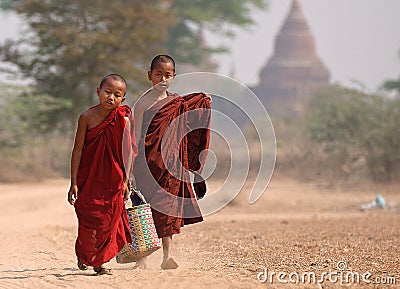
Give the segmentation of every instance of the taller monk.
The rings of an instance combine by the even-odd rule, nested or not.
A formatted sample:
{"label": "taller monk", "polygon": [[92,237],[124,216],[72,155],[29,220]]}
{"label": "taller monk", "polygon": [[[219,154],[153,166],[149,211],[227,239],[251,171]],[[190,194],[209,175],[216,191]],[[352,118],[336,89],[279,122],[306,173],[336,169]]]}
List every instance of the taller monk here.
{"label": "taller monk", "polygon": [[[211,112],[210,108],[211,98],[208,94],[200,93],[193,93],[185,96],[181,96],[166,91],[176,77],[175,68],[175,61],[169,55],[158,55],[152,60],[148,75],[153,87],[138,100],[134,107],[135,131],[138,148],[138,154],[135,160],[134,175],[136,188],[141,191],[151,206],[154,220],[158,236],[162,239],[163,249],[163,261],[161,265],[161,269],[176,269],[178,265],[171,255],[172,251],[172,235],[180,233],[180,228],[185,225],[199,222],[203,220],[197,200],[205,195],[206,191],[205,183],[200,174],[206,154],[201,152],[208,149],[210,132],[209,127]],[[136,268],[146,268],[146,258],[137,261]],[[193,172],[195,182],[192,186],[188,172]]]}

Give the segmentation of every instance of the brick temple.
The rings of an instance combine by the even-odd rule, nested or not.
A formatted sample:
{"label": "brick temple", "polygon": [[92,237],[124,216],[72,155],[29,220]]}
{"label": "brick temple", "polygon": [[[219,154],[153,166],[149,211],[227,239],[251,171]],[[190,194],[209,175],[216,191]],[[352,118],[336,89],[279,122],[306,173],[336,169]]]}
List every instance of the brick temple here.
{"label": "brick temple", "polygon": [[252,89],[259,98],[270,113],[274,115],[297,115],[301,114],[308,99],[321,87],[329,84],[330,74],[328,70],[317,55],[315,41],[301,7],[300,0],[293,0],[290,10],[279,33],[276,38],[275,43],[274,53],[260,73],[260,81],[258,85]]}

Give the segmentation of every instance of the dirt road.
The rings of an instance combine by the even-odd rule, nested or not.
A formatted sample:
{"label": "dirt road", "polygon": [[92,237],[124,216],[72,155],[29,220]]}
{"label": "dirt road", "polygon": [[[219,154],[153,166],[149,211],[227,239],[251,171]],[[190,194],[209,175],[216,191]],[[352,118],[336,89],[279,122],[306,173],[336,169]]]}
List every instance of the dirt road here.
{"label": "dirt road", "polygon": [[361,204],[373,201],[375,193],[380,193],[389,201],[400,203],[400,192],[393,187],[346,191],[310,184],[302,184],[289,179],[274,177],[265,195],[255,204],[251,206],[246,203],[247,195],[243,192],[226,208],[206,218],[203,223],[185,227],[180,235],[174,237],[174,253],[180,266],[177,270],[165,271],[159,269],[161,261],[161,249],[149,257],[149,269],[133,270],[133,264],[118,265],[113,259],[109,264],[115,274],[111,276],[95,276],[92,271],[79,271],[76,266],[76,258],[74,254],[74,242],[76,235],[76,218],[72,207],[66,203],[68,180],[54,180],[33,184],[0,184],[0,288],[158,288],[342,288],[400,288],[400,214],[387,210],[371,210],[363,212],[359,209]]}

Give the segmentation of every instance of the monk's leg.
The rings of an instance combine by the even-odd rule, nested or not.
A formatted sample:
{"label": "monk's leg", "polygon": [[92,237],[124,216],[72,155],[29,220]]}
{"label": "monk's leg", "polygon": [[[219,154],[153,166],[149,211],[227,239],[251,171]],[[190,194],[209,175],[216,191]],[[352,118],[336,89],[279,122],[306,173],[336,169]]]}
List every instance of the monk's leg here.
{"label": "monk's leg", "polygon": [[172,252],[172,235],[170,236],[164,237],[162,238],[163,254],[163,260],[169,260],[167,259],[171,258]]}
{"label": "monk's leg", "polygon": [[135,267],[134,265],[134,269],[146,269],[147,267],[147,257],[144,257],[142,258],[137,261],[136,262]]}
{"label": "monk's leg", "polygon": [[163,261],[161,265],[161,268],[165,270],[168,269],[174,269],[178,268],[178,265],[175,260],[171,257],[172,255],[172,235],[170,236],[164,237],[162,238],[163,252]]}

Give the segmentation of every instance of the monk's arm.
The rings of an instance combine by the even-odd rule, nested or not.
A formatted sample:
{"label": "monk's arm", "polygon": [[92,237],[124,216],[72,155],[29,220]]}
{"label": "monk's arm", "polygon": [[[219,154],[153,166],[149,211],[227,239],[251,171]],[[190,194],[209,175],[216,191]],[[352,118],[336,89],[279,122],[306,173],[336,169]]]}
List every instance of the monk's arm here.
{"label": "monk's arm", "polygon": [[132,158],[133,154],[132,155],[131,140],[131,123],[129,118],[128,117],[124,117],[125,121],[125,124],[123,136],[123,140],[122,144],[123,144],[122,150],[123,148],[124,162],[124,167],[126,175],[124,181],[124,182],[128,182],[131,171],[132,162]]}
{"label": "monk's arm", "polygon": [[68,193],[68,200],[70,204],[74,204],[74,203],[78,196],[77,177],[79,167],[81,159],[83,147],[84,145],[87,128],[87,117],[83,114],[81,114],[78,121],[78,125],[75,138],[74,146],[72,151],[71,160],[71,169],[70,174],[71,182],[70,189]]}
{"label": "monk's arm", "polygon": [[[144,108],[143,104],[139,101],[134,105],[134,115],[133,113],[134,119],[134,123],[135,137],[137,146],[139,146],[139,143],[141,135],[142,126],[143,118]],[[130,177],[131,184],[135,189],[136,185],[136,182],[132,171],[131,179]]]}
{"label": "monk's arm", "polygon": [[124,127],[122,147],[124,159],[123,160],[125,172],[124,181],[123,179],[124,184],[123,195],[125,201],[128,200],[129,196],[129,181],[131,172],[132,164],[132,160],[133,154],[131,144],[132,146],[131,137],[131,123],[129,118],[128,117],[124,117],[125,121],[125,127]]}
{"label": "monk's arm", "polygon": [[141,135],[143,119],[144,107],[142,103],[141,102],[137,102],[134,107],[134,111],[135,129],[135,136],[138,147]]}

